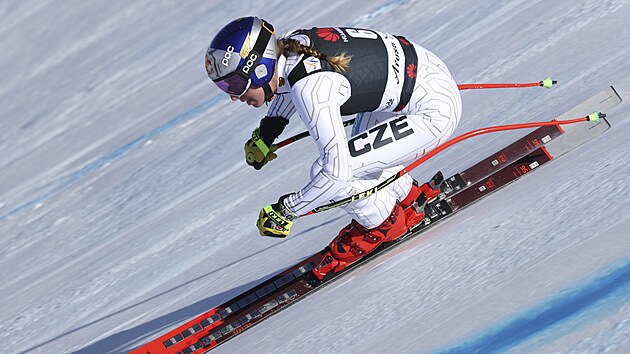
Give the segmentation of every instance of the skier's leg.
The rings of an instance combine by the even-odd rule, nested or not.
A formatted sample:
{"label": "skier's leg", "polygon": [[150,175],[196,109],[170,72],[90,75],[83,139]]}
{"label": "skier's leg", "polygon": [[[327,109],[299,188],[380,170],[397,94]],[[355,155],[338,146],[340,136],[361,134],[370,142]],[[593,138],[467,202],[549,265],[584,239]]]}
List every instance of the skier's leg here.
{"label": "skier's leg", "polygon": [[[460,120],[462,107],[461,98],[457,85],[445,64],[431,52],[414,43],[418,58],[417,76],[413,94],[409,103],[401,112],[367,112],[358,115],[353,126],[349,147],[351,154],[351,164],[358,193],[374,186],[445,141],[452,135]],[[386,196],[380,204],[376,202],[377,197],[370,203],[365,203],[364,209],[359,203],[347,206],[346,210],[362,224],[367,227],[379,224],[383,219],[384,210],[370,211],[365,208],[382,208],[393,207]],[[398,194],[398,200],[404,201],[413,189],[411,176],[405,175],[394,183],[390,188]]]}
{"label": "skier's leg", "polygon": [[[375,186],[448,139],[453,134],[461,115],[461,98],[456,84],[445,65],[431,53],[417,46],[419,60],[418,77],[411,100],[402,112],[375,112],[360,114],[356,119],[349,145],[354,179],[346,192],[350,195],[359,193]],[[406,214],[399,201],[409,204],[425,190],[429,194],[434,192],[413,185],[413,180],[409,175],[405,175],[389,186],[368,197],[349,204],[343,208],[353,217],[352,223],[342,230],[329,247],[321,262],[314,270],[315,275],[321,279],[331,270],[338,271],[372,251],[383,242],[390,241],[404,234],[407,226],[407,219],[416,218],[411,222],[418,222],[423,216],[412,214],[409,207]]]}
{"label": "skier's leg", "polygon": [[[358,123],[363,125],[360,133],[355,135],[348,141],[352,155],[351,160],[354,180],[350,184],[352,188],[349,194],[357,194],[377,185],[436,147],[451,136],[455,128],[454,124],[437,125],[432,122],[440,120],[435,118],[437,111],[419,115],[396,115],[381,112],[364,114]],[[362,225],[369,228],[379,225],[390,213],[396,200],[405,202],[402,207],[409,207],[407,197],[411,191],[417,191],[413,184],[413,180],[409,175],[405,175],[383,190],[369,197],[347,205],[344,209]]]}
{"label": "skier's leg", "polygon": [[[321,280],[330,270],[339,271],[372,251],[382,243],[391,241],[403,235],[411,225],[420,221],[425,216],[419,214],[412,208],[403,209],[400,201],[410,204],[410,199],[415,199],[414,192],[419,195],[424,190],[418,185],[414,186],[412,177],[406,175],[389,186],[368,197],[351,203],[343,208],[353,217],[352,222],[330,243],[328,252],[313,272]],[[377,185],[444,141],[451,135],[454,129],[440,131],[430,124],[431,116],[407,116],[391,116],[373,127],[368,127],[367,132],[380,132],[393,129],[375,140],[366,140],[360,148],[367,152],[360,154],[353,153],[351,162],[355,179],[350,184],[349,195],[359,193]],[[378,148],[366,149],[367,144],[372,144]],[[354,137],[350,144],[358,142]],[[313,172],[318,169],[314,164]]]}

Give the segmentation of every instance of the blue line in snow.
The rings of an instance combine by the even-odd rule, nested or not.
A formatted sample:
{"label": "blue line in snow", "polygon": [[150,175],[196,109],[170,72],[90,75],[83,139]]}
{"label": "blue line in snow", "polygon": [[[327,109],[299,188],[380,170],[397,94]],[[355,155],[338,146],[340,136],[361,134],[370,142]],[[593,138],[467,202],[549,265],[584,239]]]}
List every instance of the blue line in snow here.
{"label": "blue line in snow", "polygon": [[439,354],[488,353],[504,351],[536,334],[545,330],[586,310],[590,307],[603,300],[614,296],[621,297],[623,302],[630,298],[630,293],[626,287],[630,286],[630,261],[623,266],[616,268],[591,282],[571,290],[533,309],[506,323],[488,331],[476,338],[468,340],[461,344],[438,352]]}
{"label": "blue line in snow", "polygon": [[121,147],[99,158],[67,176],[60,181],[51,183],[57,185],[52,187],[49,191],[38,196],[0,216],[0,221],[3,221],[9,217],[34,206],[64,190],[90,173],[103,167],[115,160],[129,153],[145,142],[158,135],[170,129],[180,123],[191,118],[196,115],[205,111],[216,104],[225,99],[225,95],[218,95],[207,101],[202,103],[175,117],[166,123],[142,135]]}

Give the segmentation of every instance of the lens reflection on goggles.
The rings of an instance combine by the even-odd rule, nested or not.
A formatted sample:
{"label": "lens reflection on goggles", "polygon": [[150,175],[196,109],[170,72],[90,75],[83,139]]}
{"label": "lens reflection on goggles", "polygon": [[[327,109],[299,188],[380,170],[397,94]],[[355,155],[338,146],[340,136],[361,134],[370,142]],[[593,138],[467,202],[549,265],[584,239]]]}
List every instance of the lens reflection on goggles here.
{"label": "lens reflection on goggles", "polygon": [[251,80],[243,77],[239,75],[229,75],[229,76],[215,82],[216,85],[223,91],[231,95],[239,96],[245,93],[249,87]]}

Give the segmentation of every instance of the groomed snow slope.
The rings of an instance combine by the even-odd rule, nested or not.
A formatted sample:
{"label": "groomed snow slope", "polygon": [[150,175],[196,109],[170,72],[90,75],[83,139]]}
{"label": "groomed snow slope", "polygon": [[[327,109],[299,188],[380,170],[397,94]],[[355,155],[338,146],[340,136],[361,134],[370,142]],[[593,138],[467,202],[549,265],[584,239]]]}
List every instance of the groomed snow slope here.
{"label": "groomed snow slope", "polygon": [[[412,1],[394,0],[318,2],[248,1],[95,1],[7,0],[0,3],[0,311],[0,353],[124,353],[248,288],[324,247],[349,220],[340,210],[299,219],[286,240],[260,238],[254,225],[260,207],[306,184],[316,150],[309,140],[280,150],[279,158],[257,172],[243,162],[242,145],[265,112],[232,102],[209,82],[203,68],[203,54],[214,32],[235,17],[256,14],[270,21],[280,30],[314,26],[358,26],[405,35],[441,56],[459,83],[536,81],[550,75],[561,82],[555,89],[464,91],[464,114],[456,134],[489,125],[551,119],[612,83],[624,98],[630,97],[630,2],[622,0],[544,1]],[[630,353],[630,217],[628,213],[630,158],[630,108],[624,103],[608,112],[613,128],[602,136],[466,210],[417,238],[218,348],[217,352],[304,353],[459,352]],[[476,138],[449,149],[412,173],[418,179],[427,179],[438,169],[452,175],[524,134],[518,131]],[[304,130],[296,116],[284,136]]]}

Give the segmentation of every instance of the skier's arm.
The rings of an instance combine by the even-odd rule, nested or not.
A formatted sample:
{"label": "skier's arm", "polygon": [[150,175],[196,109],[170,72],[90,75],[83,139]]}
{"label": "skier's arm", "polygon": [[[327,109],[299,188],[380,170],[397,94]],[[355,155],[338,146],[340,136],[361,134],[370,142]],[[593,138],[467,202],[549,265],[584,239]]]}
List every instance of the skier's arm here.
{"label": "skier's arm", "polygon": [[350,156],[340,110],[341,105],[350,97],[350,85],[347,79],[338,73],[325,72],[310,75],[296,82],[292,88],[292,97],[294,105],[318,147],[322,163],[321,169],[304,188],[284,199],[285,206],[294,213],[299,215],[327,202],[341,194],[348,188],[352,175],[352,170],[350,164]]}
{"label": "skier's arm", "polygon": [[277,94],[271,103],[265,117],[260,122],[259,126],[260,136],[267,146],[271,146],[275,140],[282,132],[289,122],[289,120],[296,110],[290,96],[290,93],[286,92]]}
{"label": "skier's arm", "polygon": [[288,122],[291,117],[296,111],[289,92],[284,93],[280,93],[276,94],[274,99],[270,102],[269,108],[267,112],[267,116],[280,117],[284,118]]}
{"label": "skier's arm", "polygon": [[246,143],[244,148],[246,160],[246,162],[257,170],[261,169],[265,164],[277,157],[275,153],[278,147],[272,143],[280,134],[288,122],[283,117],[270,117],[266,116],[261,120],[260,125],[253,131],[252,136]]}
{"label": "skier's arm", "polygon": [[260,122],[259,127],[253,131],[252,138],[247,141],[244,148],[247,163],[256,169],[260,169],[267,163],[277,157],[275,153],[277,148],[273,143],[282,132],[289,122],[289,118],[296,112],[288,93],[277,94],[270,106],[266,116]]}

